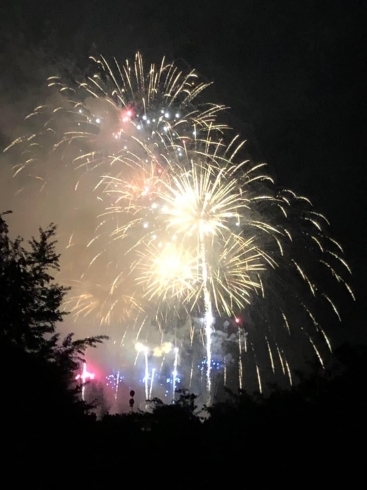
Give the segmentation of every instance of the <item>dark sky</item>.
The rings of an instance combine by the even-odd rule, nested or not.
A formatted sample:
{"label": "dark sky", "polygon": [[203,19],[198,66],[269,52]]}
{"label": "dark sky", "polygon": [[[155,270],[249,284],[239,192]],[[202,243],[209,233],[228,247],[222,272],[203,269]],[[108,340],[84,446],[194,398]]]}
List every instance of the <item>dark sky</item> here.
{"label": "dark sky", "polygon": [[[250,140],[249,147],[254,158],[267,161],[271,166],[280,184],[306,194],[331,220],[335,237],[344,243],[348,259],[355,271],[355,284],[361,303],[351,322],[365,322],[364,303],[367,270],[365,258],[367,243],[365,230],[367,130],[366,118],[367,56],[367,2],[354,0],[234,0],[230,1],[190,0],[183,1],[169,0],[80,0],[56,2],[51,0],[2,0],[0,5],[2,24],[0,38],[1,100],[4,108],[0,123],[1,136],[6,139],[5,123],[15,125],[21,102],[31,100],[42,73],[41,65],[66,60],[69,65],[83,69],[88,55],[100,53],[123,60],[140,48],[146,58],[159,60],[164,53],[170,58],[181,58],[215,84],[215,101],[231,106],[231,124]],[[18,111],[11,111],[12,104]]]}

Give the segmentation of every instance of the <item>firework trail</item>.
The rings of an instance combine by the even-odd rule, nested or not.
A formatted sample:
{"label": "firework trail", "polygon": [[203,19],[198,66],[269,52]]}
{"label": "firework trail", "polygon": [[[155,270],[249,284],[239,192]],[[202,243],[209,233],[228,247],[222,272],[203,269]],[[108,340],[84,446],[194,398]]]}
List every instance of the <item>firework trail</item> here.
{"label": "firework trail", "polygon": [[77,375],[75,378],[76,380],[80,380],[82,384],[82,390],[81,392],[82,396],[82,400],[85,400],[85,385],[88,380],[92,380],[95,378],[95,374],[90,372],[88,372],[86,363],[84,360],[83,364],[82,373]]}
{"label": "firework trail", "polygon": [[[291,366],[307,342],[323,366],[325,346],[331,351],[331,345],[321,320],[330,323],[324,306],[340,320],[340,314],[331,294],[321,287],[332,279],[353,296],[352,290],[344,278],[350,271],[341,246],[329,236],[327,219],[315,210],[309,200],[289,190],[278,190],[263,164],[256,164],[244,159],[243,145],[220,120],[224,106],[203,102],[203,94],[209,84],[202,82],[194,71],[183,70],[165,61],[145,68],[141,55],[137,54],[134,63],[110,64],[102,57],[95,60],[96,73],[86,79],[69,84],[56,77],[49,79],[48,86],[57,92],[50,101],[36,108],[26,121],[38,130],[16,140],[7,150],[17,149],[19,158],[13,173],[19,183],[18,199],[28,206],[31,199],[35,219],[51,210],[59,216],[59,242],[63,252],[61,281],[73,287],[65,305],[79,324],[87,319],[96,324],[113,326],[120,336],[129,329],[133,332],[132,346],[142,336],[151,336],[155,324],[162,335],[177,335],[183,324],[180,348],[181,369],[185,358],[192,376],[195,352],[205,345],[206,390],[210,398],[212,387],[212,367],[216,355],[225,359],[237,358],[239,386],[248,377],[255,378],[261,392],[263,371],[280,372],[292,383]],[[149,388],[148,357],[145,353],[145,390],[147,400],[152,391],[153,377]],[[232,366],[225,364],[224,373],[227,381]]]}
{"label": "firework trail", "polygon": [[156,368],[153,368],[152,371],[151,377],[151,381],[149,391],[149,398],[147,399],[151,400],[152,399],[152,395],[154,382],[155,372],[156,372]]}
{"label": "firework trail", "polygon": [[145,401],[149,400],[149,366],[148,355],[149,351],[148,347],[139,342],[137,343],[136,343],[135,347],[138,353],[142,352],[144,354],[145,366],[144,375],[145,395]]}
{"label": "firework trail", "polygon": [[172,386],[172,392],[173,400],[175,400],[176,392],[177,377],[178,373],[177,371],[178,363],[178,356],[179,350],[176,346],[174,349],[175,358],[174,356],[174,360],[172,377],[173,381]]}

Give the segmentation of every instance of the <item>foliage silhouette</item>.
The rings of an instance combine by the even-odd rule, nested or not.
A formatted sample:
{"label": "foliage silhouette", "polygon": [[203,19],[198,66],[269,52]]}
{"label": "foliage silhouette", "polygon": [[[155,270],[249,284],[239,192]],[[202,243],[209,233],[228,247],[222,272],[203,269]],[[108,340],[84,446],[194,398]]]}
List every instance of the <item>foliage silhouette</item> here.
{"label": "foliage silhouette", "polygon": [[28,243],[28,249],[24,246],[22,238],[11,239],[5,217],[9,212],[0,214],[0,376],[2,391],[11,403],[3,404],[2,409],[7,417],[17,419],[17,423],[27,425],[29,421],[39,430],[38,424],[45,426],[47,419],[61,417],[62,421],[88,412],[89,407],[81,401],[79,396],[80,388],[74,381],[75,373],[88,347],[94,347],[103,341],[103,336],[75,340],[71,334],[62,339],[56,331],[57,323],[62,322],[65,314],[61,310],[61,305],[67,289],[55,283],[52,271],[59,271],[59,257],[55,249],[55,238],[56,226],[52,224],[45,230],[39,229],[39,239],[33,237]]}

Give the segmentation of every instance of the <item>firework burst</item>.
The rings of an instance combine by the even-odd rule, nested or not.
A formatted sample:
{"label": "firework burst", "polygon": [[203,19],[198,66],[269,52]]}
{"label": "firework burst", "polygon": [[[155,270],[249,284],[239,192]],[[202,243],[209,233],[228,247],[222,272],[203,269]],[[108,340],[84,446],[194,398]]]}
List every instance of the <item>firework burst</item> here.
{"label": "firework burst", "polygon": [[[159,162],[159,168],[163,168],[145,196],[141,193],[132,200],[127,179],[113,179],[116,204],[108,208],[107,215],[123,215],[126,221],[114,230],[111,236],[117,236],[122,247],[133,238],[133,246],[125,249],[130,257],[135,284],[143,287],[142,294],[157,301],[157,305],[178,299],[186,311],[203,316],[205,334],[207,378],[207,391],[211,391],[212,338],[215,333],[213,326],[216,317],[226,315],[230,318],[236,312],[244,313],[250,320],[252,305],[262,302],[254,321],[247,323],[263,333],[264,346],[274,372],[276,356],[283,373],[292,381],[284,342],[289,344],[295,328],[299,328],[323,364],[322,356],[317,346],[321,335],[329,349],[330,341],[308,305],[321,297],[325,299],[340,320],[340,315],[333,301],[318,285],[319,274],[309,273],[306,269],[313,269],[312,260],[317,259],[336,277],[336,272],[327,257],[333,258],[348,271],[348,266],[342,257],[325,246],[327,242],[340,250],[339,244],[327,237],[322,228],[328,223],[325,217],[314,211],[309,200],[288,190],[278,192],[262,165],[254,165],[248,161],[236,162],[243,146],[234,141],[227,145],[220,141],[214,141],[209,130],[204,138],[184,139],[179,146],[175,141],[164,147],[164,153],[152,152],[149,165],[140,160],[135,162],[137,175],[144,166],[149,169],[153,162]],[[238,337],[240,353],[251,351],[257,360],[254,336],[249,342]],[[302,326],[294,318],[295,304],[301,308]],[[256,360],[256,375],[262,388],[260,369]],[[271,317],[264,313],[264,305],[271,305]],[[304,249],[312,251],[307,257],[307,267],[302,265],[305,261]],[[351,292],[350,286],[338,275],[339,281]],[[107,177],[106,192],[110,193],[111,181]],[[300,278],[304,286],[295,286]]]}
{"label": "firework burst", "polygon": [[[111,65],[102,57],[98,59],[92,58],[96,68],[95,73],[84,80],[68,84],[57,76],[48,78],[48,86],[56,89],[52,103],[38,106],[26,118],[29,124],[36,127],[37,131],[16,139],[7,150],[14,146],[20,146],[23,159],[14,169],[16,174],[25,171],[38,181],[41,191],[54,174],[54,169],[49,173],[44,160],[62,159],[61,169],[70,165],[80,178],[86,170],[89,174],[101,165],[105,167],[107,157],[110,164],[118,163],[119,159],[109,158],[128,146],[131,152],[140,145],[135,140],[143,140],[148,147],[164,145],[169,141],[186,137],[190,138],[209,128],[213,131],[223,132],[227,126],[217,122],[217,114],[224,110],[224,106],[199,101],[201,94],[210,84],[201,81],[194,70],[180,70],[176,65],[168,63],[163,59],[159,65],[152,64],[146,69],[141,56],[138,52],[132,65],[128,61],[120,66],[115,59]],[[102,171],[98,170],[99,177]]]}

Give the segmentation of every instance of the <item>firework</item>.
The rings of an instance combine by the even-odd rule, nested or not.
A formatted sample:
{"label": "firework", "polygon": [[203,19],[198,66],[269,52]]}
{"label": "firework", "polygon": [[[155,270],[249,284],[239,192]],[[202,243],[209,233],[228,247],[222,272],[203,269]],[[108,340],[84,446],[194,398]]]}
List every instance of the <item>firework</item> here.
{"label": "firework", "polygon": [[[334,251],[330,251],[325,242],[340,248],[323,233],[323,226],[328,222],[322,215],[315,212],[307,199],[290,191],[278,192],[270,187],[273,179],[263,171],[263,165],[254,165],[247,161],[234,163],[241,150],[241,144],[214,142],[209,130],[205,139],[184,140],[179,148],[173,140],[162,155],[157,152],[145,167],[151,176],[151,160],[160,162],[164,171],[157,175],[153,186],[140,187],[145,191],[131,194],[128,179],[113,178],[115,204],[107,209],[107,214],[113,217],[121,215],[125,220],[111,232],[130,258],[132,277],[142,296],[161,305],[180,303],[187,311],[202,314],[205,334],[207,392],[211,393],[212,350],[215,318],[224,314],[230,317],[237,311],[244,312],[250,320],[252,306],[260,301],[271,305],[272,318],[267,318],[262,305],[256,308],[263,313],[254,316],[253,325],[265,323],[264,345],[274,371],[277,356],[282,372],[292,381],[287,357],[281,344],[294,336],[294,303],[303,309],[301,331],[323,364],[315,337],[322,336],[330,349],[329,339],[309,307],[306,298],[311,292],[312,300],[322,297],[327,300],[339,319],[340,315],[333,301],[319,287],[303,265],[305,248],[312,252],[308,257],[307,270],[313,258],[320,260],[320,252],[325,256],[320,262],[336,277],[336,272],[326,257],[332,257],[348,270],[346,262]],[[238,335],[239,379],[243,377],[242,355],[251,351],[256,362],[256,377],[261,391],[262,385],[253,335],[249,343]],[[130,168],[139,176],[145,163],[139,158],[134,163],[129,159]],[[292,289],[298,276],[306,287]],[[107,193],[111,193],[111,181],[108,177],[105,189]],[[281,328],[269,327],[269,323],[280,324]],[[289,301],[293,303],[290,314]],[[279,313],[279,320],[273,321]],[[285,332],[290,338],[284,339]],[[344,282],[350,293],[350,287]]]}
{"label": "firework", "polygon": [[167,141],[195,136],[208,128],[221,133],[227,126],[217,122],[217,114],[224,110],[224,106],[199,101],[200,95],[210,84],[201,81],[194,70],[180,70],[176,65],[168,63],[163,59],[159,65],[152,64],[146,69],[141,56],[138,52],[132,65],[128,61],[123,65],[119,65],[115,59],[111,66],[104,58],[92,59],[96,67],[95,73],[84,80],[69,85],[57,76],[48,79],[48,86],[57,90],[52,103],[38,106],[26,118],[29,123],[42,129],[15,140],[7,150],[14,146],[20,146],[24,160],[13,168],[16,174],[25,171],[39,182],[41,190],[55,174],[55,168],[48,172],[44,164],[45,160],[61,156],[60,169],[70,166],[77,175],[75,179],[78,183],[86,170],[89,174],[100,166],[105,167],[107,156],[109,165],[119,164],[118,152],[123,148],[128,148],[133,153],[139,146],[139,140],[145,141],[147,147],[165,146]]}
{"label": "firework", "polygon": [[95,376],[95,374],[90,372],[88,372],[86,363],[84,360],[83,365],[82,373],[77,375],[75,378],[76,380],[80,380],[82,384],[82,398],[84,401],[85,397],[85,385],[88,380],[94,380]]}
{"label": "firework", "polygon": [[263,372],[281,373],[292,384],[292,365],[307,344],[324,365],[324,352],[332,346],[321,320],[330,323],[326,308],[340,321],[340,314],[330,292],[322,287],[331,279],[353,296],[345,276],[351,274],[341,246],[329,236],[327,219],[315,210],[309,200],[289,190],[278,190],[263,164],[255,164],[243,158],[243,145],[220,120],[224,106],[204,102],[202,97],[209,84],[200,81],[196,73],[165,62],[146,68],[139,53],[132,64],[109,63],[103,58],[95,60],[96,73],[84,80],[68,84],[53,76],[47,83],[58,92],[47,103],[36,108],[26,121],[37,129],[16,140],[10,147],[20,149],[20,160],[13,170],[34,218],[50,213],[50,220],[59,222],[59,240],[62,256],[60,281],[73,287],[65,305],[79,326],[84,321],[116,327],[113,336],[125,337],[126,331],[133,331],[130,344],[145,354],[144,382],[146,399],[150,398],[159,372],[156,368],[150,372],[147,345],[149,336],[157,336],[151,344],[168,346],[166,354],[176,346],[172,386],[176,388],[178,351],[180,355],[180,369],[191,382],[197,365],[200,379],[204,367],[206,390],[210,398],[214,373],[222,370],[225,383],[236,366],[240,388],[248,378],[255,378],[260,392],[264,384]]}

